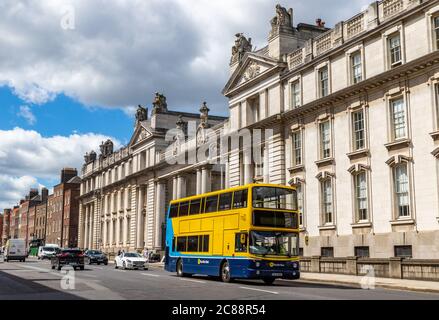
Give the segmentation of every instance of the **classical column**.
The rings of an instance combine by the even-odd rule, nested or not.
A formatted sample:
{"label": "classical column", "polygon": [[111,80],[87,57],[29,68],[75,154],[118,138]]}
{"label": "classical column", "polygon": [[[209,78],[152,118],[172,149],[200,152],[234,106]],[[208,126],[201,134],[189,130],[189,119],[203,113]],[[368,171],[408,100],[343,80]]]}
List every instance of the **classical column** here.
{"label": "classical column", "polygon": [[183,198],[186,197],[186,178],[183,176],[178,176],[177,181],[177,199]]}
{"label": "classical column", "polygon": [[228,160],[228,158],[225,164],[225,186],[223,187],[227,188],[225,189],[230,188],[230,164]]}
{"label": "classical column", "polygon": [[82,203],[80,203],[79,210],[79,217],[78,226],[79,224],[78,233],[78,245],[80,248],[84,248],[84,228],[83,230],[84,224],[84,209]]}
{"label": "classical column", "polygon": [[172,199],[175,200],[179,198],[178,195],[178,177],[173,177],[173,195]]}
{"label": "classical column", "polygon": [[103,247],[107,247],[108,241],[108,231],[106,215],[104,215],[104,220],[102,221],[103,225]]}
{"label": "classical column", "polygon": [[247,149],[243,151],[244,159],[244,184],[249,184],[253,182],[252,166],[251,161],[251,154],[250,150]]}
{"label": "classical column", "polygon": [[201,186],[202,184],[201,193],[206,193],[211,191],[211,176],[210,169],[206,168],[208,167],[203,167],[202,170],[202,181]]}
{"label": "classical column", "polygon": [[120,217],[122,208],[122,194],[121,190],[118,190],[117,193],[118,205],[117,212],[116,231],[116,242],[118,246],[120,245],[121,241],[120,233],[121,229]]}
{"label": "classical column", "polygon": [[265,153],[264,151],[263,168],[263,173],[264,183],[269,183],[270,170],[269,169],[269,159],[268,144],[266,144]]}
{"label": "classical column", "polygon": [[85,205],[85,211],[84,228],[84,249],[88,248],[88,234],[89,230],[88,226],[89,218],[89,209],[88,205]]}
{"label": "classical column", "polygon": [[161,181],[156,184],[156,202],[155,219],[155,224],[154,245],[155,249],[162,249],[161,234],[162,229],[162,225],[164,221],[165,215],[165,206],[166,208],[165,200],[166,202],[165,195],[165,183]]}
{"label": "classical column", "polygon": [[139,248],[137,249],[143,248],[144,245],[143,240],[143,230],[142,232],[143,226],[143,212],[144,202],[143,204],[144,198],[144,194],[145,194],[143,186],[140,186],[139,189],[137,203],[137,227],[136,234],[137,238],[136,239],[136,248]]}
{"label": "classical column", "polygon": [[197,169],[196,174],[196,191],[197,195],[201,194],[202,192],[202,173],[201,169]]}
{"label": "classical column", "polygon": [[127,218],[128,211],[125,209],[131,207],[131,205],[128,201],[129,188],[126,188],[124,194],[125,201],[124,199],[125,208],[123,208],[124,215],[123,226],[123,244],[124,246],[128,246],[127,239],[128,239],[127,228],[128,228],[127,223],[128,223]]}
{"label": "classical column", "polygon": [[89,237],[88,247],[89,249],[93,249],[93,221],[94,213],[93,215],[94,210],[93,209],[94,205],[92,204],[90,204],[89,207]]}

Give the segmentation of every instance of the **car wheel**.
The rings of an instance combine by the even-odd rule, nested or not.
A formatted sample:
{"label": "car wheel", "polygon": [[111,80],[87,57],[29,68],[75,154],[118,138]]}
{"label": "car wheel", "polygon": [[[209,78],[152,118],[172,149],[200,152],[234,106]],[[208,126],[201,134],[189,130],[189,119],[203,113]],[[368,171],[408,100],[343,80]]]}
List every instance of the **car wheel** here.
{"label": "car wheel", "polygon": [[51,268],[53,271],[55,269],[55,265],[52,265]]}
{"label": "car wheel", "polygon": [[25,262],[26,260],[27,259],[23,259],[22,262]]}
{"label": "car wheel", "polygon": [[126,271],[126,264],[124,260],[122,267],[124,271],[125,269]]}
{"label": "car wheel", "polygon": [[59,270],[60,272],[62,268],[59,264],[57,267],[58,272]]}
{"label": "car wheel", "polygon": [[83,266],[81,266],[80,269],[82,271],[84,271],[85,267]]}
{"label": "car wheel", "polygon": [[105,262],[104,265],[107,266],[108,264],[108,262]]}
{"label": "car wheel", "polygon": [[263,280],[266,285],[272,285],[276,279],[274,278],[264,278]]}
{"label": "car wheel", "polygon": [[115,269],[118,269],[117,262],[115,262]]}
{"label": "car wheel", "polygon": [[227,261],[223,263],[221,269],[221,278],[223,282],[228,283],[232,282],[232,280],[231,275],[229,261],[228,263]]}
{"label": "car wheel", "polygon": [[147,271],[148,269],[148,267],[145,267],[144,270]]}
{"label": "car wheel", "polygon": [[101,263],[99,262],[97,263],[98,267]]}
{"label": "car wheel", "polygon": [[88,262],[89,263],[87,264],[92,265],[92,261],[89,257]]}

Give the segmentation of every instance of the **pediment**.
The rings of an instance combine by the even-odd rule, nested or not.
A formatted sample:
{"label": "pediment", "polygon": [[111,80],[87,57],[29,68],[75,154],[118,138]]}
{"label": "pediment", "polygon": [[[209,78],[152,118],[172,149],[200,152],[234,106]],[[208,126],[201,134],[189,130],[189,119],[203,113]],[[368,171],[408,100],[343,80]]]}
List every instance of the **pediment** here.
{"label": "pediment", "polygon": [[132,146],[137,144],[143,141],[143,140],[147,140],[148,138],[152,136],[152,134],[150,130],[149,131],[145,124],[141,123],[139,123],[136,128],[134,133],[132,137],[129,145]]}
{"label": "pediment", "polygon": [[264,75],[266,75],[271,71],[276,70],[280,67],[283,67],[283,64],[272,59],[267,57],[263,57],[252,54],[247,54],[240,66],[235,70],[223,91],[223,94],[227,95],[227,94],[235,89],[244,85]]}

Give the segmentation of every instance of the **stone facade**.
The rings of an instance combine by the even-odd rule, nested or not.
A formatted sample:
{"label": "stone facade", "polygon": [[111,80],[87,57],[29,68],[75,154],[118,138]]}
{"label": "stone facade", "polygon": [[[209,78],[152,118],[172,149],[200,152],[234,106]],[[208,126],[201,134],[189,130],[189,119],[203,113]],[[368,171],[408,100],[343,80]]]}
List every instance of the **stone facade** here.
{"label": "stone facade", "polygon": [[[163,223],[169,200],[222,188],[237,186],[257,181],[278,184],[289,184],[298,187],[301,216],[301,249],[304,256],[346,257],[355,256],[376,258],[411,257],[418,259],[438,259],[439,252],[439,83],[439,0],[386,0],[372,3],[366,10],[328,30],[320,19],[315,26],[301,23],[294,25],[294,12],[277,5],[276,15],[271,21],[267,46],[254,52],[250,40],[240,33],[232,50],[230,77],[222,93],[229,99],[230,119],[207,117],[206,108],[202,107],[201,116],[168,111],[165,97],[157,94],[150,121],[144,108],[139,108],[133,136],[128,146],[113,153],[111,141],[102,144],[100,157],[94,152],[86,155],[82,172],[79,243],[82,248],[98,248],[111,253],[120,250],[163,249]],[[223,160],[222,166],[205,160],[193,163],[171,164],[165,159],[178,158],[188,150],[202,150],[206,146],[217,146],[217,141],[209,141],[210,134],[205,131],[207,118],[211,136],[241,136],[244,129],[253,132],[253,146],[255,129],[267,129],[258,144],[262,146],[261,161],[257,162],[245,152],[252,144],[243,137],[237,145],[230,144],[214,156]],[[183,127],[192,120],[197,121],[195,138],[166,140],[166,130]]]}
{"label": "stone facade", "polygon": [[[120,250],[131,251],[147,248],[162,251],[164,244],[165,215],[169,200],[221,188],[221,170],[204,162],[191,164],[170,164],[166,159],[177,156],[187,137],[191,137],[188,144],[204,144],[206,129],[214,130],[222,125],[225,118],[208,115],[209,110],[205,102],[201,107],[200,114],[177,112],[168,110],[166,99],[162,94],[156,94],[150,120],[147,110],[140,105],[137,112],[133,135],[128,145],[114,152],[109,141],[102,143],[99,157],[95,151],[86,154],[82,174],[79,222],[79,244],[81,248],[100,249],[108,253],[114,253]],[[177,135],[170,138],[166,136],[173,129],[178,129],[184,136]]]}
{"label": "stone facade", "polygon": [[[301,26],[272,27],[266,47],[258,51],[247,52],[241,61],[231,65],[231,77],[224,90],[224,94],[229,100],[230,113],[229,130],[233,132],[246,128],[270,128],[274,130],[268,149],[269,156],[264,163],[268,173],[262,180],[273,183],[290,184],[298,187],[302,217],[302,234],[301,247],[305,256],[369,256],[375,258],[386,258],[395,256],[428,259],[439,257],[439,203],[438,198],[439,160],[439,52],[439,1],[384,0],[372,3],[365,11],[329,30],[323,28],[321,23],[305,36],[301,34]],[[243,171],[234,169],[239,167],[239,156],[230,156],[229,187],[259,179],[253,164]],[[260,70],[251,79],[247,76],[248,68]]]}

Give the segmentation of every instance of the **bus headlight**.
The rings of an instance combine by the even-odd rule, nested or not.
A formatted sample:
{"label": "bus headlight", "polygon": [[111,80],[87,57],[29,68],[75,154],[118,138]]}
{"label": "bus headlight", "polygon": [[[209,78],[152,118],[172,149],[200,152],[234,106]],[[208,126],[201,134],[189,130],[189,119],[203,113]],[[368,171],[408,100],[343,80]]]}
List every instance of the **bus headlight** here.
{"label": "bus headlight", "polygon": [[298,263],[294,262],[292,265],[293,269],[298,269]]}
{"label": "bus headlight", "polygon": [[258,269],[260,266],[260,262],[256,262],[255,265]]}

